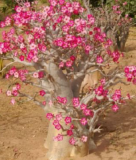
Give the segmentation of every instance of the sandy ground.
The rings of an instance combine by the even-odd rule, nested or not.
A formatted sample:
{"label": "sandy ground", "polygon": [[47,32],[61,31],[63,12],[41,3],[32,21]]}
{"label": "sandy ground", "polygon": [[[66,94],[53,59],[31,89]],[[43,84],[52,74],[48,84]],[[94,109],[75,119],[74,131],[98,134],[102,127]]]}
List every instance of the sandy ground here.
{"label": "sandy ground", "polygon": [[[45,158],[46,150],[43,146],[46,136],[47,132],[48,122],[45,117],[43,110],[35,105],[31,102],[27,103],[17,103],[13,106],[10,105],[10,99],[4,95],[0,93],[0,160],[48,160]],[[98,146],[96,150],[91,153],[87,156],[82,158],[68,158],[68,160],[136,160],[136,101],[134,100],[128,103],[120,108],[119,112],[115,113],[112,112],[111,109],[107,110],[106,114],[100,118],[102,119],[98,123],[104,127],[101,133],[95,135],[95,141]],[[129,38],[126,45],[125,51],[126,58],[122,59],[121,65],[136,65],[136,27],[135,29],[131,29]],[[136,86],[129,85],[131,86],[127,87],[122,86],[124,90],[124,94],[129,93],[136,94]],[[0,89],[6,90],[6,88],[9,82],[4,79],[0,79]],[[28,85],[28,88],[23,89],[27,91],[31,89]]]}

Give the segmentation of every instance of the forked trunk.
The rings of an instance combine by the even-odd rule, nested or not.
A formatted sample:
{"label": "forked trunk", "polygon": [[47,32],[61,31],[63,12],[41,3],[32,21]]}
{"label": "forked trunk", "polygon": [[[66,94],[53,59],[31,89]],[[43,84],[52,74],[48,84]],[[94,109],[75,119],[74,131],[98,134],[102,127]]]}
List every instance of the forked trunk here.
{"label": "forked trunk", "polygon": [[45,148],[48,149],[47,156],[48,160],[63,160],[67,157],[73,157],[78,156],[82,157],[88,155],[90,151],[96,148],[96,146],[91,137],[90,138],[86,143],[82,143],[81,146],[74,146],[69,143],[69,141],[70,137],[68,136],[64,136],[62,141],[54,141],[53,138],[54,137],[61,133],[61,134],[64,132],[56,130],[52,124],[52,121],[50,121],[49,128],[48,127],[48,132],[45,144],[44,145]]}
{"label": "forked trunk", "polygon": [[[65,157],[82,156],[84,156],[88,154],[90,150],[91,150],[97,147],[96,146],[93,141],[91,135],[90,137],[86,143],[81,143],[81,145],[79,146],[74,146],[69,143],[69,139],[72,138],[68,136],[63,136],[63,140],[61,141],[57,141],[53,140],[53,137],[57,136],[59,134],[64,134],[66,135],[66,131],[65,133],[61,130],[57,130],[52,123],[53,123],[52,119],[49,124],[48,132],[45,144],[44,145],[45,148],[48,149],[47,156],[48,160],[64,160]],[[73,96],[78,95],[76,92],[79,92],[77,88],[78,87],[71,86],[67,80],[63,73],[55,64],[51,63],[49,67],[49,73],[53,78],[54,79],[57,93],[58,96],[66,97],[69,104],[72,100]],[[54,108],[51,112],[52,113],[55,115],[59,112]],[[65,128],[65,124],[60,124],[64,127],[62,128]],[[80,86],[82,81],[80,82],[79,80],[80,85],[78,86]],[[83,80],[83,76],[81,79]],[[73,89],[74,87],[74,91]]]}

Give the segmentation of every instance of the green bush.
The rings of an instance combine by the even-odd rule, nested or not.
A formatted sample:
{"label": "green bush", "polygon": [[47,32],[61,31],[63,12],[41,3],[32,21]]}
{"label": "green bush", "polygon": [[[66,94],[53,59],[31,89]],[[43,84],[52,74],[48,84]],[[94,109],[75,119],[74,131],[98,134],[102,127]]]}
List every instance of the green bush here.
{"label": "green bush", "polygon": [[[15,0],[3,0],[3,6],[0,7],[0,21],[1,21],[8,15],[14,12],[14,9],[17,4]],[[35,0],[28,0],[29,2],[33,2]]]}
{"label": "green bush", "polygon": [[[124,7],[124,11],[123,15],[125,16],[127,14],[132,18],[133,18],[134,23],[136,23],[136,0],[106,0],[106,3],[104,3],[108,6],[119,5]],[[125,3],[125,2],[127,2],[126,6]]]}
{"label": "green bush", "polygon": [[92,7],[99,7],[103,4],[104,5],[110,6],[111,8],[111,6],[119,4],[121,6],[123,6],[123,3],[126,2],[128,3],[125,5],[124,6],[125,9],[123,15],[129,14],[128,15],[132,18],[133,18],[134,23],[136,24],[136,0],[89,0]]}

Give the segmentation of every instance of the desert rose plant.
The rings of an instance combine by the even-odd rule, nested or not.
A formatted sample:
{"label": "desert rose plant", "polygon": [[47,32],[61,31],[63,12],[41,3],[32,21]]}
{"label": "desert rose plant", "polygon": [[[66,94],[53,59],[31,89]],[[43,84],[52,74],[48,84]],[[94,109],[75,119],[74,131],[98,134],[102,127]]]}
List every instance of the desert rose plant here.
{"label": "desert rose plant", "polygon": [[[119,105],[123,103],[127,99],[131,99],[130,95],[123,97],[120,89],[113,91],[111,87],[119,83],[125,83],[123,78],[126,76],[128,81],[136,84],[136,66],[126,66],[124,70],[118,67],[109,67],[115,63],[117,65],[120,58],[124,55],[117,51],[111,51],[110,48],[112,41],[105,36],[107,35],[96,26],[95,19],[89,12],[88,7],[84,8],[77,2],[61,0],[49,0],[50,5],[48,6],[37,7],[37,2],[33,2],[31,6],[29,2],[22,3],[21,1],[15,8],[16,13],[15,13],[8,17],[0,24],[2,28],[9,26],[13,27],[7,32],[3,31],[2,35],[4,41],[0,43],[0,58],[7,60],[9,62],[4,68],[11,66],[5,77],[7,80],[14,79],[14,82],[10,84],[6,92],[7,96],[11,97],[11,102],[12,104],[16,103],[17,97],[25,97],[43,108],[46,113],[46,117],[50,122],[45,146],[48,150],[47,156],[49,160],[61,160],[65,157],[78,155],[83,156],[87,155],[91,149],[95,148],[95,144],[93,140],[93,136],[95,132],[100,132],[100,126],[97,127],[97,122],[101,113],[103,112],[109,107],[115,112],[119,109]],[[102,79],[93,85],[84,93],[81,89],[82,82],[87,74],[97,72],[101,74]],[[30,94],[24,93],[22,87],[27,84],[38,88],[38,92]],[[18,64],[22,64],[22,68],[18,69]],[[72,18],[77,14],[79,18]]]}
{"label": "desert rose plant", "polygon": [[101,4],[99,7],[95,8],[96,7],[91,8],[92,12],[94,16],[95,18],[96,16],[96,21],[97,27],[101,28],[104,33],[106,33],[107,37],[112,39],[113,44],[113,49],[117,49],[121,51],[124,51],[125,45],[126,42],[129,34],[129,30],[130,28],[133,24],[132,18],[129,17],[129,13],[128,15],[125,11],[127,3],[128,2],[124,1],[112,0],[114,1],[109,1],[105,4]]}

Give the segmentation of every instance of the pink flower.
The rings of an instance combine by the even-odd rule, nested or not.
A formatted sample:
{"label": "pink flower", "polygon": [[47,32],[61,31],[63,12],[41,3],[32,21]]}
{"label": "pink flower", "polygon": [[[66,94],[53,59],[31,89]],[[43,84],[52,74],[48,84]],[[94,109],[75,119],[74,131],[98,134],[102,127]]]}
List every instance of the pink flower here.
{"label": "pink flower", "polygon": [[53,102],[50,100],[48,103],[50,107],[53,105]]}
{"label": "pink flower", "polygon": [[40,75],[36,72],[34,72],[33,75],[34,78],[38,78],[39,76]]}
{"label": "pink flower", "polygon": [[87,142],[88,137],[86,136],[82,136],[81,139],[82,142]]}
{"label": "pink flower", "polygon": [[121,91],[119,90],[115,90],[115,92],[112,97],[113,100],[116,101],[120,100],[121,96]]}
{"label": "pink flower", "polygon": [[62,115],[60,114],[58,114],[55,116],[58,121],[60,121],[62,119]]}
{"label": "pink flower", "polygon": [[51,120],[54,116],[52,113],[47,113],[46,116],[47,119]]}
{"label": "pink flower", "polygon": [[46,50],[46,46],[43,44],[38,44],[39,49],[43,52],[47,51]]}
{"label": "pink flower", "polygon": [[67,23],[70,21],[70,17],[69,16],[65,16],[63,19],[64,22]]}
{"label": "pink flower", "polygon": [[17,96],[19,94],[17,90],[13,90],[12,93],[13,96]]}
{"label": "pink flower", "polygon": [[11,104],[15,105],[13,104],[15,104],[15,99],[12,98],[11,100]]}
{"label": "pink flower", "polygon": [[119,6],[114,5],[113,7],[112,5],[112,9],[115,11],[119,8],[121,7]]}
{"label": "pink flower", "polygon": [[21,55],[19,58],[21,61],[24,61],[24,56]]}
{"label": "pink flower", "polygon": [[85,104],[81,104],[80,107],[81,110],[85,110],[87,107],[87,105]]}
{"label": "pink flower", "polygon": [[66,117],[65,120],[66,125],[67,124],[71,123],[72,120],[71,117]]}
{"label": "pink flower", "polygon": [[65,0],[59,0],[59,4],[62,5],[65,3]]}
{"label": "pink flower", "polygon": [[129,92],[127,95],[128,99],[131,99]]}
{"label": "pink flower", "polygon": [[11,96],[11,91],[8,90],[6,94],[8,95],[6,96]]}
{"label": "pink flower", "polygon": [[13,74],[17,71],[16,67],[12,67],[9,72],[10,75],[15,75]]}
{"label": "pink flower", "polygon": [[87,122],[86,118],[82,118],[80,121],[80,122],[82,125],[86,125],[87,123]]}
{"label": "pink flower", "polygon": [[32,50],[36,49],[37,45],[36,47],[36,44],[32,43],[30,45],[30,50]]}
{"label": "pink flower", "polygon": [[120,57],[120,53],[117,51],[112,53],[113,61],[116,62],[118,61]]}
{"label": "pink flower", "polygon": [[89,31],[89,35],[92,35],[94,33],[91,31]]}
{"label": "pink flower", "polygon": [[127,5],[127,4],[126,0],[123,4],[123,6]]}
{"label": "pink flower", "polygon": [[62,97],[58,96],[57,99],[59,103],[66,104],[67,102],[67,98],[66,97]]}
{"label": "pink flower", "polygon": [[9,79],[10,75],[7,73],[5,78],[8,79]]}
{"label": "pink flower", "polygon": [[63,49],[68,48],[68,43],[66,42],[64,42],[62,48],[65,48]]}
{"label": "pink flower", "polygon": [[60,62],[59,64],[59,68],[63,68],[64,66],[64,62]]}
{"label": "pink flower", "polygon": [[22,7],[18,6],[16,6],[15,9],[16,12],[20,13],[22,11]]}
{"label": "pink flower", "polygon": [[40,96],[43,96],[47,93],[43,90],[42,90],[39,92]]}
{"label": "pink flower", "polygon": [[76,59],[75,56],[71,55],[73,56],[70,56],[70,60],[73,61],[77,60]]}
{"label": "pink flower", "polygon": [[69,60],[66,62],[66,66],[69,67],[71,67],[73,63],[73,61]]}
{"label": "pink flower", "polygon": [[106,48],[112,45],[113,43],[111,39],[108,39],[106,43],[106,44],[103,45],[106,47]]}
{"label": "pink flower", "polygon": [[133,70],[132,74],[135,78],[136,76],[136,70]]}
{"label": "pink flower", "polygon": [[72,2],[72,6],[76,9],[78,9],[80,7],[80,3],[78,2]]}
{"label": "pink flower", "polygon": [[58,120],[56,118],[53,122],[53,125],[56,126],[56,125],[60,125]]}
{"label": "pink flower", "polygon": [[102,63],[103,61],[102,57],[101,56],[97,56],[97,61],[96,59],[97,63]]}
{"label": "pink flower", "polygon": [[55,129],[60,130],[61,129],[61,125],[55,125]]}
{"label": "pink flower", "polygon": [[59,133],[57,137],[58,141],[62,141],[63,140],[63,136],[60,134]]}
{"label": "pink flower", "polygon": [[49,1],[51,6],[56,6],[57,4],[58,3],[54,0],[51,0]]}
{"label": "pink flower", "polygon": [[125,18],[128,18],[129,15],[127,14],[126,13]]}
{"label": "pink flower", "polygon": [[30,3],[29,2],[25,2],[27,3],[24,3],[24,6],[28,8],[30,7]]}
{"label": "pink flower", "polygon": [[129,73],[129,67],[125,67],[124,71],[125,73]]}
{"label": "pink flower", "polygon": [[38,76],[39,78],[43,78],[44,77],[44,73],[45,72],[42,71],[38,72]]}
{"label": "pink flower", "polygon": [[18,90],[22,87],[21,86],[18,82],[16,85],[16,90]]}
{"label": "pink flower", "polygon": [[57,20],[56,19],[57,23],[60,23],[62,20],[62,16],[59,16]]}
{"label": "pink flower", "polygon": [[43,101],[42,104],[45,105],[46,105],[46,101]]}
{"label": "pink flower", "polygon": [[81,13],[83,13],[85,9],[81,7],[80,7],[78,11]]}
{"label": "pink flower", "polygon": [[56,45],[62,47],[64,43],[62,39],[58,39],[60,40],[56,40]]}
{"label": "pink flower", "polygon": [[88,45],[85,47],[85,49],[88,53],[90,51],[92,47]]}
{"label": "pink flower", "polygon": [[102,85],[105,85],[106,81],[104,77],[103,79],[100,80]]}
{"label": "pink flower", "polygon": [[53,141],[58,141],[57,138],[57,136],[55,136],[54,138],[53,136]]}
{"label": "pink flower", "polygon": [[131,82],[129,81],[131,81],[133,77],[132,73],[127,73],[125,76],[127,77],[127,81]]}
{"label": "pink flower", "polygon": [[101,95],[103,94],[104,90],[102,85],[100,86],[99,87],[95,89],[95,94],[100,96]]}
{"label": "pink flower", "polygon": [[3,28],[6,26],[5,23],[6,22],[0,22],[0,27]]}
{"label": "pink flower", "polygon": [[71,26],[70,27],[74,26],[74,21],[72,20],[71,19],[67,25]]}
{"label": "pink flower", "polygon": [[71,130],[67,130],[67,135],[69,136],[73,135],[73,131]]}
{"label": "pink flower", "polygon": [[121,96],[121,90],[115,90],[115,94],[119,96]]}
{"label": "pink flower", "polygon": [[70,129],[74,129],[74,125],[72,124],[71,123]]}
{"label": "pink flower", "polygon": [[23,43],[21,43],[20,46],[21,49],[24,49],[25,48],[25,44]]}
{"label": "pink flower", "polygon": [[70,28],[70,27],[66,25],[62,27],[62,29],[64,32],[68,32]]}
{"label": "pink flower", "polygon": [[73,105],[74,107],[78,107],[80,102],[79,103],[79,98],[73,98]]}
{"label": "pink flower", "polygon": [[115,113],[119,108],[116,104],[112,106],[112,109]]}
{"label": "pink flower", "polygon": [[54,136],[54,140],[58,141],[62,141],[63,139],[63,135],[59,134],[55,137]]}
{"label": "pink flower", "polygon": [[19,73],[17,72],[15,72],[14,75],[15,78],[18,78],[19,77]]}
{"label": "pink flower", "polygon": [[77,14],[80,12],[78,10],[73,10],[75,11],[72,13]]}
{"label": "pink flower", "polygon": [[96,19],[92,16],[94,15],[89,14],[87,17],[89,22],[91,25],[94,24],[95,20]]}
{"label": "pink flower", "polygon": [[79,23],[75,21],[75,24],[77,25],[76,28],[76,29],[78,32],[82,32],[83,31],[83,27],[79,24],[80,25],[76,24],[77,23]]}
{"label": "pink flower", "polygon": [[36,56],[34,56],[33,59],[34,62],[37,62],[38,61],[38,57]]}
{"label": "pink flower", "polygon": [[70,138],[69,142],[72,146],[73,145],[77,142],[76,141],[73,136],[72,138]]}
{"label": "pink flower", "polygon": [[84,115],[88,116],[89,114],[90,116],[90,111],[92,110],[89,109],[84,109],[83,111]]}
{"label": "pink flower", "polygon": [[12,89],[12,91],[16,91],[17,90],[15,85]]}

